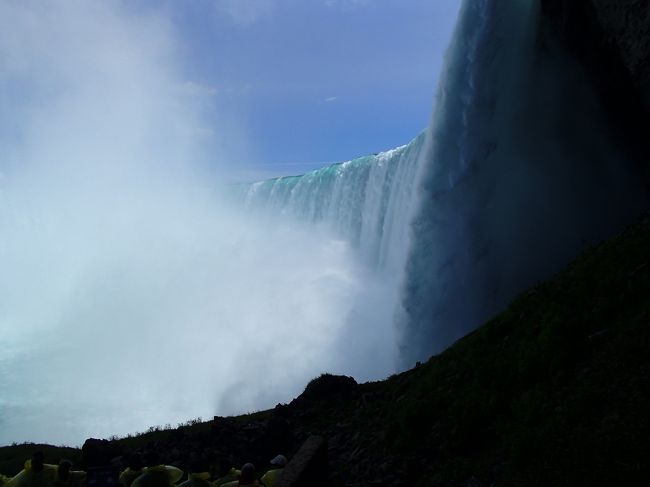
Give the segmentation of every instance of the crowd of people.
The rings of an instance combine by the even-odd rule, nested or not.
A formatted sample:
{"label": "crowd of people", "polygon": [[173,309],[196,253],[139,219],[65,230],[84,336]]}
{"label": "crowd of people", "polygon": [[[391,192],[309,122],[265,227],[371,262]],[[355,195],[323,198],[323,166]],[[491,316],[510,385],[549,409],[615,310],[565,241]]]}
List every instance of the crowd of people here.
{"label": "crowd of people", "polygon": [[184,471],[178,467],[162,464],[153,452],[143,459],[138,453],[130,455],[127,468],[120,472],[115,483],[94,477],[92,471],[72,470],[73,464],[67,460],[62,460],[56,465],[45,463],[44,452],[36,451],[24,465],[24,469],[12,478],[0,476],[0,487],[110,487],[111,483],[117,487],[227,487],[248,486],[273,487],[277,486],[287,463],[286,457],[280,454],[270,460],[268,469],[261,476],[253,463],[246,463],[239,470],[226,462],[222,462],[217,469],[205,470],[197,466]]}

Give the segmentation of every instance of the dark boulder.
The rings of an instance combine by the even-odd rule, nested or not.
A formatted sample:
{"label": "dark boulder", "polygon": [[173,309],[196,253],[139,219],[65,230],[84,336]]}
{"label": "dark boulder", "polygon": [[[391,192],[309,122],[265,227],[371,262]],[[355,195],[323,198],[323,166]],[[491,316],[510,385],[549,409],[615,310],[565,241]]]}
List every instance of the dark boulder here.
{"label": "dark boulder", "polygon": [[301,395],[297,399],[297,401],[320,402],[326,402],[336,398],[349,397],[357,390],[358,386],[357,382],[352,377],[332,375],[326,373],[310,381]]}
{"label": "dark boulder", "polygon": [[111,460],[121,455],[122,453],[115,443],[103,439],[89,438],[84,443],[82,447],[82,452],[83,464],[87,467],[94,467],[105,466],[111,464]]}

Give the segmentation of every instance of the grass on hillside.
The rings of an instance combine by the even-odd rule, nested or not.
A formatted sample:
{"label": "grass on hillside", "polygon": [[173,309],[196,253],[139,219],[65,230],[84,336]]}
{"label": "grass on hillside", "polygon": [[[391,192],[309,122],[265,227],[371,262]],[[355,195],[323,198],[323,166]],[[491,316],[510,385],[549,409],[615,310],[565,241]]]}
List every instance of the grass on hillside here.
{"label": "grass on hillside", "polygon": [[642,473],[648,474],[650,458],[650,229],[647,221],[631,228],[616,238],[596,246],[554,278],[526,292],[503,313],[427,363],[385,383],[395,403],[387,402],[384,416],[391,446],[397,452],[429,456],[428,478],[452,479],[469,477],[475,474],[511,485],[633,485]]}

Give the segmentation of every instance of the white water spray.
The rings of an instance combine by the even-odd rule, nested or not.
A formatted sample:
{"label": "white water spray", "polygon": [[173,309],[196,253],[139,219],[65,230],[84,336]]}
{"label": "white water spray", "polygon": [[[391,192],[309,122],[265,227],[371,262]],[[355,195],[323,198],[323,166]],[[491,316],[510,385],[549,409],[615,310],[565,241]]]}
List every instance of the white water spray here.
{"label": "white water spray", "polygon": [[391,326],[379,329],[374,325],[387,315],[383,282],[374,282],[350,243],[328,228],[316,229],[294,221],[275,222],[234,208],[219,196],[220,183],[211,176],[207,160],[227,156],[206,142],[207,127],[201,117],[203,100],[178,73],[173,32],[164,16],[133,11],[120,2],[58,1],[45,5],[35,1],[0,3],[0,80],[4,116],[0,128],[0,444],[21,441],[79,444],[87,437],[131,433],[155,425],[264,408],[296,396],[310,379],[325,371],[355,375],[359,380],[382,377],[393,370],[395,339]]}
{"label": "white water spray", "polygon": [[400,319],[405,366],[443,348],[500,309],[516,293],[560,267],[582,249],[631,219],[648,200],[608,133],[585,78],[548,42],[541,52],[535,1],[466,0],[448,59],[429,133],[400,149],[316,171],[302,177],[278,179],[227,190],[243,193],[239,210],[223,200],[203,161],[220,150],[206,144],[200,97],[186,93],[175,66],[173,35],[164,17],[127,13],[121,3],[57,0],[43,5],[29,1],[0,3],[0,96],[8,114],[0,124],[0,443],[23,440],[78,443],[86,437],[134,432],[150,425],[271,406],[296,395],[308,380],[322,371],[355,375],[359,379],[380,378],[392,371],[397,339],[392,323],[400,278],[405,274]]}

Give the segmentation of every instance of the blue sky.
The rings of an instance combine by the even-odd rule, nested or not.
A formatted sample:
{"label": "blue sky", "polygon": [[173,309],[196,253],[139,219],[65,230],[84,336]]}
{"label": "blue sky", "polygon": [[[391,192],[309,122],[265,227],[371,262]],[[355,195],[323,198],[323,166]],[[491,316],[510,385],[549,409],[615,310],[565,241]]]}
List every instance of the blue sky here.
{"label": "blue sky", "polygon": [[210,92],[209,115],[223,128],[214,134],[237,165],[250,165],[268,174],[292,174],[330,162],[339,161],[388,149],[407,143],[429,123],[433,97],[443,58],[455,22],[460,0],[197,0],[188,2],[173,2],[167,6],[182,40],[183,69],[195,87]]}
{"label": "blue sky", "polygon": [[[0,376],[0,390],[10,390],[9,416],[0,418],[0,443],[19,441],[77,442],[89,436],[130,432],[199,415],[226,414],[264,408],[297,395],[309,379],[324,371],[378,378],[392,371],[392,362],[374,359],[394,352],[393,328],[378,328],[392,301],[385,298],[384,283],[369,277],[348,244],[327,231],[237,211],[220,183],[291,174],[407,143],[427,125],[439,70],[456,14],[457,0],[0,0],[0,189],[0,296],[2,349],[0,359],[25,371],[47,372],[42,390],[24,389],[21,375]],[[142,387],[126,403],[120,395],[122,371],[137,370]],[[366,335],[352,355],[339,346]],[[259,349],[265,352],[244,363],[237,359]],[[184,356],[180,368],[178,361],[159,361],[160,356]],[[229,343],[223,353],[214,354],[214,344]],[[53,407],[59,397],[67,398],[64,410]],[[272,375],[258,373],[273,363]]]}
{"label": "blue sky", "polygon": [[407,143],[428,125],[437,81],[461,0],[47,0],[6,0],[0,3],[0,105],[13,116],[0,119],[0,174],[31,159],[52,167],[60,167],[55,159],[78,162],[132,160],[137,153],[137,161],[196,160],[203,167],[228,168],[228,180],[252,180],[286,174],[296,174],[331,163],[389,149]]}

